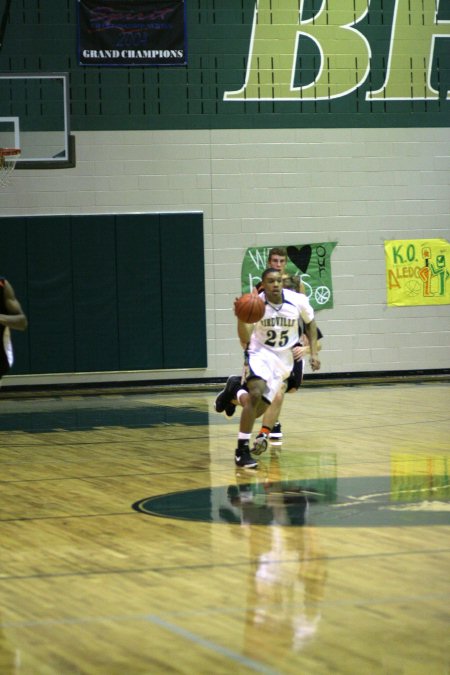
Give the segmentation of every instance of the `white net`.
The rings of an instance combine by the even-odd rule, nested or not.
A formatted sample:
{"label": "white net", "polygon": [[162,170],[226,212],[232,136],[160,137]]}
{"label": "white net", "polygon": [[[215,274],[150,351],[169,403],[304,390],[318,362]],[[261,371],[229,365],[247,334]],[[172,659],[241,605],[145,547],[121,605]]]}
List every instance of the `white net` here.
{"label": "white net", "polygon": [[0,149],[0,188],[6,187],[9,183],[11,175],[15,167],[17,159],[20,157],[20,149]]}

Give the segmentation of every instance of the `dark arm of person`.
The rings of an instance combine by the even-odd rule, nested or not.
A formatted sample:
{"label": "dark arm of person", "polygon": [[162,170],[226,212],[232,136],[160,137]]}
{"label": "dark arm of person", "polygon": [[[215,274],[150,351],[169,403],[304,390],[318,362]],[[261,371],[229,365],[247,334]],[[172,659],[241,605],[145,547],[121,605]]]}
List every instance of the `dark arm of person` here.
{"label": "dark arm of person", "polygon": [[23,311],[21,306],[15,295],[14,290],[9,282],[5,280],[4,297],[7,314],[0,314],[0,323],[9,328],[23,331],[27,328],[28,324],[27,318]]}
{"label": "dark arm of person", "polygon": [[318,356],[319,347],[318,344],[318,331],[316,323],[314,319],[308,324],[305,324],[305,332],[309,342],[310,352],[310,363],[312,370],[319,370],[321,365]]}
{"label": "dark arm of person", "polygon": [[[252,324],[248,324],[244,322],[237,317],[237,331],[239,339],[241,345],[244,350],[247,348],[249,342],[253,331],[254,325]],[[236,315],[236,303],[239,298],[235,298],[234,303],[234,309]]]}
{"label": "dark arm of person", "polygon": [[238,335],[241,345],[244,350],[246,349],[250,340],[253,330],[253,324],[248,324],[238,319],[237,323],[237,327]]}

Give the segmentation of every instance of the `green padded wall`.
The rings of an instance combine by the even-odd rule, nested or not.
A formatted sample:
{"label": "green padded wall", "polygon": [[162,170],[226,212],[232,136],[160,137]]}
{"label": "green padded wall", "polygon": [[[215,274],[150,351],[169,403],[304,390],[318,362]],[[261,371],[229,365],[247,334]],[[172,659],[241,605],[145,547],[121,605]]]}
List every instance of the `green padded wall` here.
{"label": "green padded wall", "polygon": [[[93,216],[88,216],[72,218],[71,238],[72,254],[74,333],[75,337],[75,371],[118,370],[118,323],[116,289],[116,267],[115,222],[114,216]],[[126,253],[122,251],[119,255]]]}
{"label": "green padded wall", "polygon": [[0,272],[11,281],[30,320],[27,333],[13,332],[16,360],[12,374],[125,371],[207,367],[203,232],[203,215],[197,214],[140,214],[61,216],[0,218]]}
{"label": "green padded wall", "polygon": [[206,318],[204,312],[204,282],[198,268],[203,266],[203,231],[195,226],[197,214],[166,214],[161,217],[161,258],[163,262],[162,278],[163,290],[162,296],[163,302],[164,362],[167,368],[182,368],[185,358],[195,367],[201,367],[204,363],[203,346],[206,341]]}
{"label": "green padded wall", "polygon": [[[75,371],[74,346],[74,326],[73,313],[67,311],[73,304],[72,279],[72,257],[70,235],[70,219],[63,216],[49,218],[45,217],[28,218],[26,227],[27,233],[26,253],[27,265],[27,287],[23,294],[17,287],[16,291],[20,296],[20,300],[27,298],[29,326],[28,335],[29,340],[30,362],[34,372],[48,372],[50,362],[52,372]],[[18,354],[17,363],[19,369],[22,365],[22,361]],[[11,283],[16,287],[15,277],[11,277]],[[14,344],[17,340],[13,334]]]}
{"label": "green padded wall", "polygon": [[[121,370],[138,370],[143,359],[148,364],[148,368],[159,368],[163,361],[162,298],[162,289],[160,245],[160,215],[127,215],[116,217],[116,237],[118,249],[127,251],[127,255],[119,256],[117,262],[117,293],[119,320],[119,361]],[[140,311],[136,317],[136,307],[151,309],[148,311]],[[181,218],[188,217],[183,214]]]}

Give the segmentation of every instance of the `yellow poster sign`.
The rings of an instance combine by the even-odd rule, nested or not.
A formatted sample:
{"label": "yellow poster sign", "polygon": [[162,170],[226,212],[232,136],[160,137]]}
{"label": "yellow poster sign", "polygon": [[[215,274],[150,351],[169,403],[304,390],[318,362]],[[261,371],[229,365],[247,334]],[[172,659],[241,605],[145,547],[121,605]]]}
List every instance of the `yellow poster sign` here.
{"label": "yellow poster sign", "polygon": [[391,306],[431,305],[450,304],[450,243],[444,239],[393,240],[385,242],[387,297],[387,304]]}

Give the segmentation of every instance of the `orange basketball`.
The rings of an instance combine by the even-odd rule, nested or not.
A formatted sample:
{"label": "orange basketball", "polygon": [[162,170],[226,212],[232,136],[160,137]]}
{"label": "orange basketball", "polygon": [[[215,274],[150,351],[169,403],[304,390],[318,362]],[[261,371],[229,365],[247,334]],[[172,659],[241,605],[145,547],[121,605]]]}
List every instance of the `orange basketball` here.
{"label": "orange basketball", "polygon": [[235,314],[240,320],[246,323],[256,323],[263,318],[265,311],[265,303],[256,293],[246,293],[237,300],[235,304]]}

